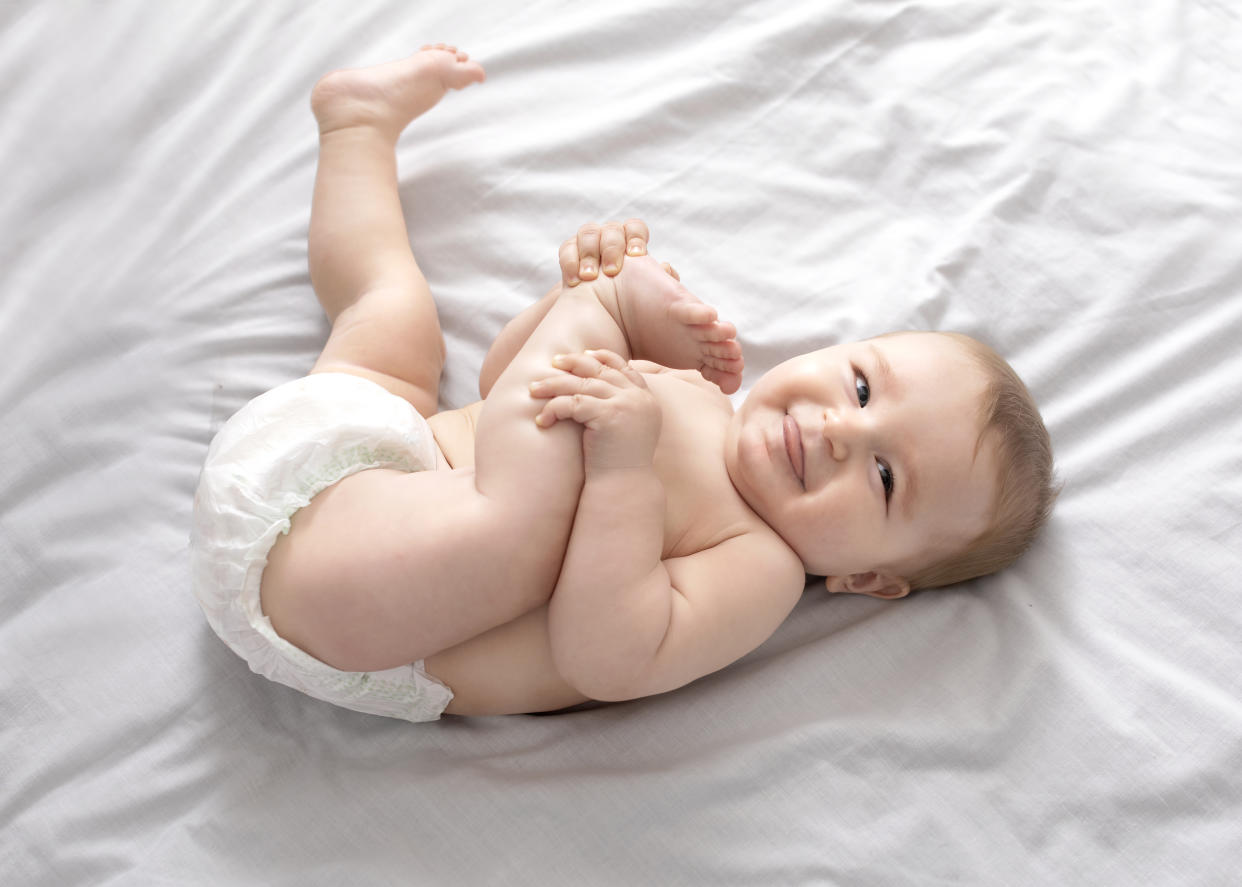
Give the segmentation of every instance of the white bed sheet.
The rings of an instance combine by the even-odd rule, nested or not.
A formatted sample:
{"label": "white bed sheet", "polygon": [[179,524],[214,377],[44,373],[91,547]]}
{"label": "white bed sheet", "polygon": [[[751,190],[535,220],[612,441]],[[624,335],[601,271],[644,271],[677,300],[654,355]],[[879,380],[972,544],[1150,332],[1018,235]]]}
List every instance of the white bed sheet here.
{"label": "white bed sheet", "polygon": [[[0,163],[6,171],[0,210],[0,664],[0,880],[7,884],[1093,884],[1226,885],[1242,870],[1242,393],[1242,26],[1234,6],[1206,0],[1039,2],[693,2],[408,4],[389,1],[153,4],[119,0],[108,4],[9,4],[0,9]],[[249,397],[305,372],[327,333],[305,271],[305,239],[316,145],[305,96],[323,71],[392,58],[435,39],[459,42],[488,67],[488,83],[450,98],[407,133],[398,150],[411,239],[440,304],[450,355],[442,396],[451,407],[472,401],[480,359],[501,324],[556,280],[555,247],[583,221],[640,216],[652,225],[652,251],[739,325],[748,355],[747,385],[782,357],[894,328],[955,328],[981,336],[1011,358],[1044,408],[1066,487],[1049,529],[1026,559],[1004,574],[893,604],[809,594],[772,640],[734,667],[667,696],[561,716],[452,720],[417,727],[334,709],[257,678],[211,635],[188,591],[186,547],[192,491],[210,436]]]}

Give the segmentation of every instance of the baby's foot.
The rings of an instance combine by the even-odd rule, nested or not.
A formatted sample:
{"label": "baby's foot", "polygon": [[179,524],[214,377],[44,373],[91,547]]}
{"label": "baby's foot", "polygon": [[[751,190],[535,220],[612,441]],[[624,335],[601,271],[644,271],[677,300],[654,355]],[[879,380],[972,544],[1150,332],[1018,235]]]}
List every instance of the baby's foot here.
{"label": "baby's foot", "polygon": [[438,103],[448,89],[460,89],[485,79],[485,72],[478,63],[469,61],[467,53],[443,44],[427,46],[408,58],[365,68],[333,71],[320,79],[311,93],[311,104],[321,134],[353,126],[372,126],[395,138],[414,119]]}
{"label": "baby's foot", "polygon": [[677,280],[668,275],[657,261],[648,256],[627,257],[621,270],[614,280],[621,323],[634,358],[649,360],[672,368],[695,369],[727,394],[735,393],[741,386],[743,363],[741,346],[736,340],[736,329],[733,324],[717,320],[717,311],[693,295]]}

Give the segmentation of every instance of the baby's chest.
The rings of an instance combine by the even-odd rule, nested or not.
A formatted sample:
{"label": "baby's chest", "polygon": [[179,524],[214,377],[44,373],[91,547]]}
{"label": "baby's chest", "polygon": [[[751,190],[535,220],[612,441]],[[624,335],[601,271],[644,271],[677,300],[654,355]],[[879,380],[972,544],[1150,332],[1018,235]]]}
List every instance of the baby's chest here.
{"label": "baby's chest", "polygon": [[660,375],[648,383],[660,400],[663,412],[661,434],[653,461],[654,467],[664,486],[666,497],[663,557],[687,556],[715,544],[719,535],[749,513],[730,480],[725,465],[724,450],[729,421],[732,411],[727,399],[676,380],[672,386]]}

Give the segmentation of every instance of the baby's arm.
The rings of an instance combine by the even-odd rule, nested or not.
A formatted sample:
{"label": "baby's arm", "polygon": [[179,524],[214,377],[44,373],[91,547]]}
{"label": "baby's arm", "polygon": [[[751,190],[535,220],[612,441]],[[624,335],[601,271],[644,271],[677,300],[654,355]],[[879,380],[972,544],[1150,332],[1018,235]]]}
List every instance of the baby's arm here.
{"label": "baby's arm", "polygon": [[666,492],[651,462],[660,428],[660,408],[639,374],[616,354],[599,351],[570,357],[562,366],[569,373],[546,381],[534,394],[551,398],[539,418],[542,423],[569,418],[583,425],[585,478],[566,555],[549,608],[549,631],[554,660],[563,678],[583,694],[602,701],[628,699],[671,690],[727,665],[763,642],[783,620],[799,598],[806,578],[799,560],[774,535],[741,531],[690,557],[662,560]]}

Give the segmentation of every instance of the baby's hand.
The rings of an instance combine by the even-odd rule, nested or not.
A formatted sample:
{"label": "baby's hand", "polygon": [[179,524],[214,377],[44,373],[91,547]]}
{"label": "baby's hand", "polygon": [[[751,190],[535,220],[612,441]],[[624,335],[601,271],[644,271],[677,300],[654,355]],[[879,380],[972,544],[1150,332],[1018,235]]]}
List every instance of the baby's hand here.
{"label": "baby's hand", "polygon": [[584,426],[583,455],[585,471],[650,467],[662,424],[660,407],[641,375],[616,353],[601,349],[570,355],[557,355],[552,364],[563,372],[530,384],[531,396],[549,399],[536,417],[536,423],[546,429],[560,420],[572,420]]}
{"label": "baby's hand", "polygon": [[[565,241],[559,251],[559,260],[562,272],[562,285],[572,287],[582,281],[596,279],[601,268],[606,276],[615,276],[620,270],[626,256],[641,256],[646,254],[649,232],[645,223],[638,219],[629,219],[625,223],[611,222],[603,224],[589,223],[582,226],[575,236]],[[670,264],[663,263],[664,270],[675,278],[680,278]]]}

